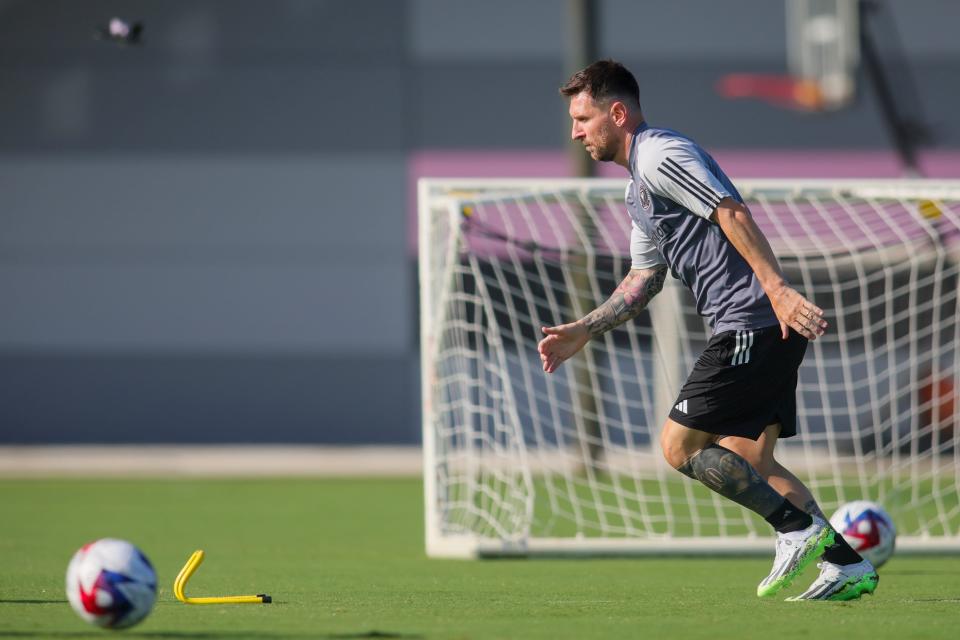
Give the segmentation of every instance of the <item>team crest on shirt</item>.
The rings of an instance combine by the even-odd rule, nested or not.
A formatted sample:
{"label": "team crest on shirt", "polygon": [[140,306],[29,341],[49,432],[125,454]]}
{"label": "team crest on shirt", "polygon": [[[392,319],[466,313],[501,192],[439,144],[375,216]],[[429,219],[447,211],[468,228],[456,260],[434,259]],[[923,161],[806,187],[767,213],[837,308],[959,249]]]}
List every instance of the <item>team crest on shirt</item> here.
{"label": "team crest on shirt", "polygon": [[641,184],[638,190],[638,196],[640,205],[642,206],[644,210],[649,210],[651,203],[650,195],[645,185]]}

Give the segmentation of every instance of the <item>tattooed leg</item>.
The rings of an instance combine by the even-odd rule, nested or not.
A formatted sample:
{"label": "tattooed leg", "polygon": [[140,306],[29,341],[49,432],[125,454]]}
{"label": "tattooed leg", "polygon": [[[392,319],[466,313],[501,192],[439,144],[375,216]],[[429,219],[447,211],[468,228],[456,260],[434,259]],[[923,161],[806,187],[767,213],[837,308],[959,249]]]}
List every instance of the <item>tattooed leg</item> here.
{"label": "tattooed leg", "polygon": [[824,520],[828,520],[810,491],[800,479],[787,469],[778,463],[773,461],[767,480],[770,485],[782,495],[793,503],[800,505],[805,512],[818,517]]}
{"label": "tattooed leg", "polygon": [[780,424],[771,424],[766,427],[763,434],[756,440],[742,437],[730,436],[722,439],[722,445],[738,454],[751,464],[760,476],[778,493],[795,505],[800,505],[803,511],[827,520],[810,491],[803,482],[774,458],[774,451],[781,429]]}
{"label": "tattooed leg", "polygon": [[680,472],[700,482],[721,495],[734,501],[766,518],[775,512],[784,503],[784,498],[762,479],[753,467],[743,458],[734,452],[715,444],[710,444],[696,453],[678,468]]}
{"label": "tattooed leg", "polygon": [[803,510],[809,514],[816,516],[826,521],[828,519],[815,500],[811,500],[806,503],[802,506]]}
{"label": "tattooed leg", "polygon": [[[787,499],[797,504],[801,504],[804,512],[820,518],[829,524],[829,520],[816,501],[807,487],[795,476],[788,470],[774,461],[769,479],[770,484]],[[834,542],[824,550],[823,558],[833,564],[844,565],[860,562],[862,558],[849,544],[840,533],[835,531]]]}
{"label": "tattooed leg", "polygon": [[699,481],[712,490],[760,515],[779,532],[784,533],[809,527],[812,522],[811,516],[782,496],[764,480],[744,457],[716,443],[717,436],[684,426],[668,418],[661,432],[661,445],[665,457],[672,466],[688,476]]}
{"label": "tattooed leg", "polygon": [[769,467],[769,472],[766,476],[767,482],[782,495],[796,504],[801,505],[806,512],[819,517],[824,517],[821,510],[809,489],[805,486],[801,480],[777,462],[773,462]]}
{"label": "tattooed leg", "polygon": [[[854,550],[844,538],[842,534],[834,529],[835,534],[833,544],[825,548],[823,558],[829,562],[840,565],[845,565],[857,563],[863,560],[862,556]],[[811,499],[802,506],[805,512],[823,519],[831,526],[827,517],[814,499]]]}

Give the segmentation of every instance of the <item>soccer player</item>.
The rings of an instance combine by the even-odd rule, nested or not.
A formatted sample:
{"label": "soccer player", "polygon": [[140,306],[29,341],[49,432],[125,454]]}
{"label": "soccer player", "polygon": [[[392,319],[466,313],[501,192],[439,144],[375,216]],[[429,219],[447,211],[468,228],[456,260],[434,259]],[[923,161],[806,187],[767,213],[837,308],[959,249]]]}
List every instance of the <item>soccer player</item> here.
{"label": "soccer player", "polygon": [[546,336],[538,346],[545,372],[551,373],[592,339],[637,316],[661,289],[668,270],[694,293],[698,312],[708,319],[714,333],[686,381],[661,431],[663,456],[675,469],[765,518],[778,533],[773,571],[758,585],[758,596],[772,596],[788,585],[816,558],[822,555],[821,572],[809,589],[791,600],[848,600],[876,590],[878,574],[829,524],[806,485],[773,458],[777,438],[795,436],[797,372],[809,341],[823,335],[827,326],[821,310],[788,284],[771,249],[734,186],[710,155],[690,139],[674,131],[648,125],[641,110],[638,85],[633,75],[620,63],[604,59],[577,72],[560,90],[569,100],[573,139],[581,141],[594,160],[620,164],[632,177],[624,197],[632,220],[631,269],[608,300],[577,322],[541,329]]}

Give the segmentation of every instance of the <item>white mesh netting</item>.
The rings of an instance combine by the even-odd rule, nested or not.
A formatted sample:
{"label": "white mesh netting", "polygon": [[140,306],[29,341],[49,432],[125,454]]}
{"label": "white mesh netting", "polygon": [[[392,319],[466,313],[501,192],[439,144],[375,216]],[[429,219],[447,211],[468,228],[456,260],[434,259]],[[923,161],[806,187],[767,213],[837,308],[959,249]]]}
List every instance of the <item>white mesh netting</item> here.
{"label": "white mesh netting", "polygon": [[[764,521],[678,474],[661,461],[657,433],[679,388],[707,340],[709,329],[695,312],[690,294],[672,279],[642,316],[597,340],[553,375],[544,374],[536,348],[542,326],[572,321],[604,302],[629,269],[629,220],[622,203],[624,182],[598,181],[422,181],[420,185],[420,247],[425,467],[428,550],[433,555],[527,552],[543,549],[593,552],[667,549],[742,550],[770,532]],[[790,281],[827,312],[831,330],[808,348],[798,387],[799,435],[778,444],[778,457],[807,483],[828,515],[842,502],[868,498],[884,504],[898,527],[901,548],[960,546],[960,468],[955,381],[958,370],[958,260],[960,256],[960,185],[945,183],[838,183],[754,181],[739,185],[759,226],[766,233]]]}

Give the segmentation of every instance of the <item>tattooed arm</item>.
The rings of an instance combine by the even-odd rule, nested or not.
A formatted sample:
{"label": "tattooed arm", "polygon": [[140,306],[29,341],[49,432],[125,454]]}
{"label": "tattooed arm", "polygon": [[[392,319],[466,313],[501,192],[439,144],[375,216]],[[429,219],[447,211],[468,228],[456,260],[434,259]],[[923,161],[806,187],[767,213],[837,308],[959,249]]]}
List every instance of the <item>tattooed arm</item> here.
{"label": "tattooed arm", "polygon": [[666,265],[658,265],[648,269],[632,269],[607,301],[583,318],[576,322],[554,327],[543,327],[542,331],[547,336],[539,343],[538,347],[545,372],[551,373],[557,369],[561,363],[575,354],[592,338],[603,334],[637,316],[654,296],[662,289],[667,271]]}
{"label": "tattooed arm", "polygon": [[585,325],[591,338],[601,335],[635,317],[643,310],[651,299],[662,289],[667,271],[666,265],[659,265],[649,269],[632,269],[607,301],[580,321]]}

